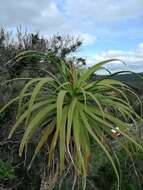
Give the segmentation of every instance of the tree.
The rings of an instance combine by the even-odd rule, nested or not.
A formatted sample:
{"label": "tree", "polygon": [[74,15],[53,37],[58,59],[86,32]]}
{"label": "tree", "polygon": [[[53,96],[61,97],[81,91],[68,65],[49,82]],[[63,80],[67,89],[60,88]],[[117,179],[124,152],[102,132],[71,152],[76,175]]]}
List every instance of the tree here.
{"label": "tree", "polygon": [[[76,51],[78,50],[82,43],[79,39],[68,35],[64,36],[59,35],[55,35],[49,39],[42,37],[37,33],[22,33],[21,28],[19,28],[18,27],[16,37],[17,35],[17,39],[13,39],[12,36],[12,32],[9,32],[3,29],[1,29],[0,36],[0,73],[5,79],[5,74],[6,72],[9,76],[8,78],[27,76],[27,75],[35,77],[40,75],[45,75],[45,72],[39,71],[40,67],[45,68],[49,71],[54,70],[54,64],[51,62],[46,62],[49,60],[42,59],[42,60],[36,55],[35,55],[31,57],[30,54],[27,58],[20,60],[16,59],[18,60],[13,59],[16,55],[23,51],[32,50],[42,52],[55,58],[60,58],[64,60],[68,58],[68,59],[73,60],[78,64],[79,63],[85,63],[84,59],[78,58],[73,57],[75,56],[69,56],[72,54]],[[8,61],[12,59],[14,61]]]}
{"label": "tree", "polygon": [[[38,139],[35,151],[31,160],[29,168],[45,144],[47,144],[48,162],[48,175],[53,177],[52,179],[60,180],[60,176],[66,171],[65,166],[71,164],[71,169],[74,173],[74,181],[72,189],[74,190],[77,178],[82,178],[82,188],[85,189],[86,185],[86,179],[88,171],[88,164],[92,153],[91,146],[94,143],[102,149],[110,161],[112,165],[118,181],[117,189],[120,189],[120,182],[119,171],[120,167],[118,158],[114,151],[110,145],[111,140],[117,140],[120,145],[128,152],[127,141],[143,151],[143,149],[141,145],[130,131],[130,122],[135,120],[140,123],[141,118],[134,110],[130,104],[126,92],[132,93],[131,89],[123,83],[116,80],[108,79],[98,79],[92,82],[89,80],[92,75],[106,64],[117,60],[114,59],[106,60],[91,67],[81,74],[75,64],[72,63],[59,58],[58,61],[54,62],[59,74],[55,77],[51,72],[48,77],[34,78],[27,82],[19,95],[4,107],[1,109],[0,113],[4,111],[9,105],[18,100],[18,112],[15,123],[10,131],[9,138],[11,138],[17,128],[23,123],[24,125],[24,132],[19,149],[19,155],[22,156],[25,148],[34,136]],[[111,129],[117,130],[123,137],[123,141],[114,136]],[[32,56],[39,56],[45,59],[45,54],[33,51]],[[16,58],[22,58],[29,55],[28,52],[24,52]],[[112,112],[107,112],[105,108],[110,108]],[[112,96],[113,91],[116,92],[117,96]],[[47,59],[53,59],[46,55]],[[53,175],[53,171],[55,171],[54,177]],[[43,186],[41,186],[41,190],[43,190]],[[52,182],[51,177],[49,180]],[[45,183],[48,182],[43,180]]]}

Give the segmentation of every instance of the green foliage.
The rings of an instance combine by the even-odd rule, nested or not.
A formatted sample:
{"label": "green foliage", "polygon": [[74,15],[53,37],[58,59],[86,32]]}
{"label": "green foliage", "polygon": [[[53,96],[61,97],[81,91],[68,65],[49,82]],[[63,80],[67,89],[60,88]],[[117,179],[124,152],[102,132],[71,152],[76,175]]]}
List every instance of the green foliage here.
{"label": "green foliage", "polygon": [[[76,66],[74,64],[66,62],[61,59],[56,59],[54,63],[60,73],[56,76],[49,72],[49,77],[35,78],[28,80],[25,85],[20,94],[10,103],[0,110],[0,114],[13,102],[18,101],[18,112],[16,121],[9,134],[9,138],[11,138],[16,129],[24,122],[25,131],[20,144],[19,151],[19,155],[22,156],[24,149],[38,131],[39,136],[39,140],[34,153],[30,166],[44,145],[48,142],[48,162],[49,172],[55,163],[58,165],[60,175],[65,171],[65,166],[72,162],[72,168],[75,173],[75,176],[83,178],[82,188],[85,189],[86,185],[86,180],[88,169],[88,165],[91,154],[91,145],[94,143],[98,144],[109,160],[116,175],[117,181],[117,189],[119,189],[120,181],[119,172],[118,170],[120,169],[118,156],[111,149],[109,142],[116,139],[120,145],[124,148],[128,141],[140,149],[143,150],[142,146],[140,144],[135,138],[130,131],[130,125],[129,121],[135,121],[139,122],[141,120],[140,116],[136,113],[130,104],[126,92],[133,93],[129,87],[120,81],[109,79],[98,79],[92,82],[89,80],[94,73],[100,69],[106,64],[110,62],[116,61],[116,59],[107,60],[97,64],[88,69],[84,73],[80,73]],[[21,60],[30,55],[48,59],[49,61],[54,59],[42,53],[34,51],[27,51],[16,56],[16,59],[21,59]],[[124,137],[125,141],[121,141],[112,133],[111,129],[115,129],[115,126],[119,128],[115,130]]]}
{"label": "green foliage", "polygon": [[7,163],[3,161],[0,159],[0,180],[5,180],[3,181],[7,180],[11,180],[15,179],[16,175],[15,177],[15,174],[14,170],[10,163]]}
{"label": "green foliage", "polygon": [[[116,147],[115,150],[118,155],[119,161],[120,161],[121,173],[121,189],[126,190],[142,190],[143,186],[142,177],[143,168],[142,167],[143,154],[141,151],[137,150],[137,152],[130,154],[132,155],[126,154],[126,153],[124,149],[120,147]],[[110,164],[104,153],[99,150],[98,153],[93,154],[92,165],[90,169],[90,171],[88,179],[89,183],[88,182],[89,189],[91,188],[91,184],[98,189],[103,190],[109,189],[114,190],[116,190],[116,180],[113,169]]]}

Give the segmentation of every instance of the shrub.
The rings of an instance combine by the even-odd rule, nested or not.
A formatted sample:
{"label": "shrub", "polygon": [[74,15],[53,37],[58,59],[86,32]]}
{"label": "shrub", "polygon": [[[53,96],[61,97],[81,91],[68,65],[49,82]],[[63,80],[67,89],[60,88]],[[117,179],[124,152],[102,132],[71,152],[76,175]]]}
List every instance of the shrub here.
{"label": "shrub", "polygon": [[7,180],[11,180],[15,179],[15,175],[14,170],[10,163],[7,163],[3,161],[0,159],[0,180],[6,181]]}

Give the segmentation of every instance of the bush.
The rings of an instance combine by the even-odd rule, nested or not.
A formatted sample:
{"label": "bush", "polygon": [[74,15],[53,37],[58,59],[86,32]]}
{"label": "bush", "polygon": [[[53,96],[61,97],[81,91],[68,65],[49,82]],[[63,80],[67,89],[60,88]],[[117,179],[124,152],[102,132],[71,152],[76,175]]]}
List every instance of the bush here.
{"label": "bush", "polygon": [[9,163],[7,163],[0,159],[0,181],[3,180],[1,181],[14,180],[16,178],[14,170],[11,164]]}
{"label": "bush", "polygon": [[[116,150],[120,163],[121,189],[126,190],[142,190],[143,188],[143,176],[142,178],[143,170],[143,154],[141,151],[137,150],[134,154],[132,152],[132,160],[131,157],[127,154],[126,154],[125,150],[120,147],[116,148]],[[91,184],[99,190],[104,190],[108,189],[112,190],[116,190],[116,177],[115,177],[113,169],[107,158],[105,157],[104,153],[99,150],[99,151],[94,154],[93,153],[93,158],[91,164],[88,180],[89,181],[88,185],[89,189],[91,188]]]}

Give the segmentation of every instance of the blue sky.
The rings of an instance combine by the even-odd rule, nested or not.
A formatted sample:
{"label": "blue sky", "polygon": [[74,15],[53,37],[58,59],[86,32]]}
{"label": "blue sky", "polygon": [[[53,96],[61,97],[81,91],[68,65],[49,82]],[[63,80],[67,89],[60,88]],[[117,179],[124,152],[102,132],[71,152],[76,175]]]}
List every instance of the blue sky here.
{"label": "blue sky", "polygon": [[39,32],[46,36],[49,36],[56,33],[65,34],[69,34],[73,35],[78,36],[83,40],[83,45],[80,50],[77,54],[79,54],[87,59],[88,65],[91,65],[102,60],[109,58],[119,58],[126,62],[128,66],[124,66],[119,63],[112,65],[107,66],[113,71],[122,70],[122,69],[131,70],[139,72],[143,71],[143,0],[40,0],[22,0],[24,1],[16,0],[0,0],[0,25],[5,27],[9,29],[13,29],[17,26],[21,26],[28,29],[30,31],[34,31]]}

